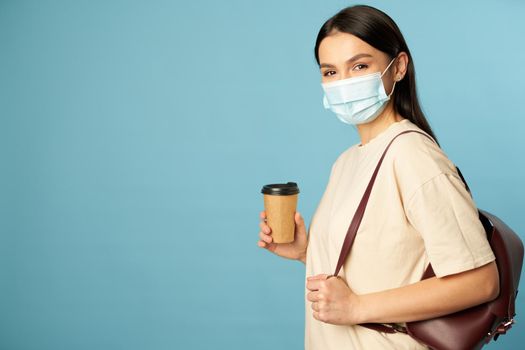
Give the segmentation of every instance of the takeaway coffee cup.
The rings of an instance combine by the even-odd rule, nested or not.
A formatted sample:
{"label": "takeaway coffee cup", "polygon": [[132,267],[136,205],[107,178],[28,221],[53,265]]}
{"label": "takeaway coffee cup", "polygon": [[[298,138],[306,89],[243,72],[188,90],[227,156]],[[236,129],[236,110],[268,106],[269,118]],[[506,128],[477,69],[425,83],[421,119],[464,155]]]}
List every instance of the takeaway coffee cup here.
{"label": "takeaway coffee cup", "polygon": [[299,189],[295,182],[289,182],[285,184],[270,184],[263,186],[261,192],[264,196],[264,204],[268,225],[271,229],[272,238],[274,243],[289,243],[294,241],[295,223],[295,215],[297,204]]}

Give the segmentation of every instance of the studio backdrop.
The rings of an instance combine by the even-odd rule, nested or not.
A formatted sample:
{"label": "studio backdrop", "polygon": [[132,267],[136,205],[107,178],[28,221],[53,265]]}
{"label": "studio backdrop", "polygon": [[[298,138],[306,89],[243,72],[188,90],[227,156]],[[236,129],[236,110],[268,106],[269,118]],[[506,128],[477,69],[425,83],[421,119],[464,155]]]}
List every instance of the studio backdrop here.
{"label": "studio backdrop", "polygon": [[[298,261],[284,260],[257,246],[263,184],[294,181],[300,186],[298,207],[308,226],[327,183],[331,165],[342,151],[359,141],[358,133],[322,107],[321,75],[314,59],[315,38],[322,23],[342,8],[356,3],[342,1],[267,0],[263,1],[30,1],[0,0],[0,350],[121,349],[302,349],[304,340],[304,300],[305,266]],[[432,2],[410,1],[363,1],[388,13],[399,24],[413,55],[422,107],[445,152],[464,174],[478,207],[494,212],[524,238],[523,202],[525,113],[524,3],[520,1],[449,1]],[[518,296],[516,327],[486,349],[518,349],[525,341],[525,298]]]}

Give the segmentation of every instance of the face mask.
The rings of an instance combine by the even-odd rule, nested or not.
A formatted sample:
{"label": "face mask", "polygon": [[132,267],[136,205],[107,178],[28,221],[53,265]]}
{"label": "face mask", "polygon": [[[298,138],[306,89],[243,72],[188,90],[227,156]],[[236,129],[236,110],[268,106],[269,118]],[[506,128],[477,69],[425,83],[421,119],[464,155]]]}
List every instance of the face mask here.
{"label": "face mask", "polygon": [[344,79],[322,84],[323,89],[325,93],[323,100],[324,109],[331,109],[342,122],[349,124],[360,124],[369,122],[375,119],[384,109],[388,100],[393,93],[396,81],[395,81],[390,94],[386,95],[383,83],[381,78],[395,60],[395,57],[389,64],[383,73],[377,72],[361,76]]}

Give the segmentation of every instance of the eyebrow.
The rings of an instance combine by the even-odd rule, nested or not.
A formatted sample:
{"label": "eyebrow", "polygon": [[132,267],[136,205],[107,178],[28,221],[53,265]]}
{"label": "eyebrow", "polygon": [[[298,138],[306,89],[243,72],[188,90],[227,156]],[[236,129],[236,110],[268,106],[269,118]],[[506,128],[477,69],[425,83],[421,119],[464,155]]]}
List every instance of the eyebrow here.
{"label": "eyebrow", "polygon": [[[351,63],[363,57],[372,57],[372,55],[364,53],[359,53],[352,57],[347,60],[346,63]],[[319,67],[321,68],[325,67],[330,68],[335,68],[335,66],[331,64],[327,63],[321,63]]]}

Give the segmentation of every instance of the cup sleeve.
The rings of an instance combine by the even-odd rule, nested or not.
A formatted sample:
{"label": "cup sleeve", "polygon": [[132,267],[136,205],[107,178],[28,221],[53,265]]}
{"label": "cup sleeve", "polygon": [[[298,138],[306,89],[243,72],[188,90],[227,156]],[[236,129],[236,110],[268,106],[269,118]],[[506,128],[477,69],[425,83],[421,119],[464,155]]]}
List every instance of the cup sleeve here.
{"label": "cup sleeve", "polygon": [[426,252],[436,276],[440,277],[465,271],[484,265],[496,259],[487,239],[484,228],[479,218],[476,205],[458,174],[442,172],[434,176],[419,186],[408,199],[405,209],[408,220],[415,230],[420,233],[424,242]]}

